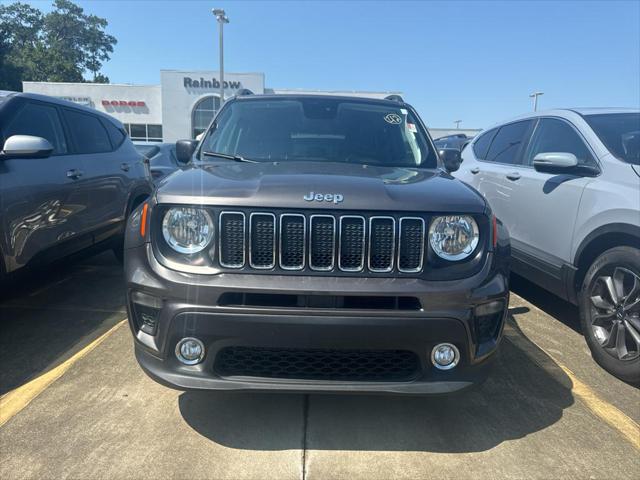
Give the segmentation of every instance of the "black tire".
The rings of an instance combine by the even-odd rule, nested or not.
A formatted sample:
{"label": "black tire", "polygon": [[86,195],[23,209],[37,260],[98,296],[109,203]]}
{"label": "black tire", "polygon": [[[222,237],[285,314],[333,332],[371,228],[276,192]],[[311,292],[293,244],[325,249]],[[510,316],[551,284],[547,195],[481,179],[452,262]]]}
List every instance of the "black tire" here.
{"label": "black tire", "polygon": [[[124,233],[118,236],[114,241],[114,245],[112,248],[114,255],[119,263],[123,265],[124,259],[124,241],[125,237]],[[125,229],[128,222],[129,217],[134,210],[148,198],[148,196],[140,196],[133,200],[131,207],[128,210],[125,219]]]}
{"label": "black tire", "polygon": [[118,263],[122,265],[124,260],[124,242],[123,237],[119,237],[118,244],[114,247],[112,249],[114,256],[115,256]]}
{"label": "black tire", "polygon": [[640,299],[640,249],[625,246],[608,249],[594,261],[586,273],[579,295],[579,306],[582,330],[593,357],[600,366],[613,375],[633,385],[640,385],[640,301],[636,303],[635,299]]}

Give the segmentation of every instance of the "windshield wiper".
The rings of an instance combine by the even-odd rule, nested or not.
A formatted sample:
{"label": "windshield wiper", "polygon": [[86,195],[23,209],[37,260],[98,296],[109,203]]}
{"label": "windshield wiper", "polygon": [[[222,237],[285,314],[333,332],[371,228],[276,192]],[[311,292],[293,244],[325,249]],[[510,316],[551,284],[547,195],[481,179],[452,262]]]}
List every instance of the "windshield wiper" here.
{"label": "windshield wiper", "polygon": [[257,161],[248,159],[241,156],[217,152],[203,151],[202,155],[210,157],[232,160],[237,162],[258,163]]}

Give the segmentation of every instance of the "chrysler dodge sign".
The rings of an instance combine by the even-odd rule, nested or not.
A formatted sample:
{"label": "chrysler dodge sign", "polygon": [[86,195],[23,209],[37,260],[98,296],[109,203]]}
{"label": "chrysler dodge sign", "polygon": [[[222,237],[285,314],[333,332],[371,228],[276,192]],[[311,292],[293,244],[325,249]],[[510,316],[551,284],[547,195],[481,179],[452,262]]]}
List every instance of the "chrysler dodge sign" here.
{"label": "chrysler dodge sign", "polygon": [[[220,82],[217,78],[206,79],[202,77],[196,79],[189,77],[183,77],[183,83],[185,88],[195,89],[199,88],[206,89],[216,89],[220,88]],[[224,89],[238,89],[242,87],[242,83],[239,81],[224,81]]]}

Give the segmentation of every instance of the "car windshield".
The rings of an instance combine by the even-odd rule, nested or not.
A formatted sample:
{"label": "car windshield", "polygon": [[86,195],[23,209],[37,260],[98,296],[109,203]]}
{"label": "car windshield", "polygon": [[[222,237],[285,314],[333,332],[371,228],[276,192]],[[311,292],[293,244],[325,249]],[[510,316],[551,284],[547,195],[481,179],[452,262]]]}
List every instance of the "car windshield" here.
{"label": "car windshield", "polygon": [[640,113],[617,113],[615,114],[600,114],[586,115],[585,119],[611,153],[619,159],[635,165],[640,165]]}
{"label": "car windshield", "polygon": [[203,152],[215,152],[255,161],[296,161],[331,162],[389,166],[433,168],[437,166],[436,156],[426,134],[413,112],[400,105],[362,100],[326,98],[283,98],[279,99],[245,99],[231,102],[224,107],[205,139],[201,151],[201,160],[211,160],[216,157],[205,156]]}

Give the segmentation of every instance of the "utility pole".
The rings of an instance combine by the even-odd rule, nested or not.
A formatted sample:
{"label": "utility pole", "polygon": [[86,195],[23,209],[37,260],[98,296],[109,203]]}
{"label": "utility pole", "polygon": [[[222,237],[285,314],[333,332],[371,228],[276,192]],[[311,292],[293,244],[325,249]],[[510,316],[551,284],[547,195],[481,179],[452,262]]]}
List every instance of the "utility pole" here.
{"label": "utility pole", "polygon": [[457,121],[452,122],[456,124],[456,129],[459,129],[459,124],[463,121],[461,120],[455,120]]}
{"label": "utility pole", "polygon": [[544,94],[544,92],[534,92],[529,95],[530,98],[533,98],[533,108],[534,112],[537,111],[538,97]]}
{"label": "utility pole", "polygon": [[222,9],[212,9],[212,12],[217,19],[219,27],[219,65],[220,87],[220,108],[224,102],[224,60],[223,37],[223,27],[225,23],[229,23],[229,20],[224,10]]}

